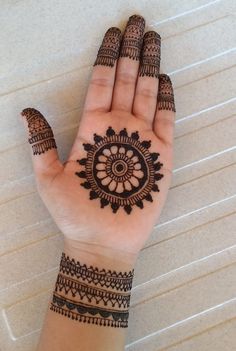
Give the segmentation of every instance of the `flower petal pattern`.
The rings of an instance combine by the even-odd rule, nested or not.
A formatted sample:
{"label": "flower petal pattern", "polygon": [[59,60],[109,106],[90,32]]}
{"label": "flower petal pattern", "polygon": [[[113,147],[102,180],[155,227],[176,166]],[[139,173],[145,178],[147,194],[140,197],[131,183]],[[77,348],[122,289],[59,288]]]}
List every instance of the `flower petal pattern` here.
{"label": "flower petal pattern", "polygon": [[83,144],[84,148],[87,153],[87,157],[76,161],[86,169],[75,173],[79,178],[86,178],[86,182],[80,184],[86,189],[90,189],[90,200],[100,198],[100,202],[101,208],[106,208],[109,203],[113,213],[116,213],[121,206],[127,214],[131,213],[134,206],[140,209],[144,209],[144,200],[151,202],[153,201],[151,192],[159,193],[159,189],[156,183],[161,180],[163,176],[160,172],[160,168],[164,165],[158,161],[160,154],[156,152],[150,152],[151,140],[146,140],[140,141],[139,133],[136,131],[129,134],[125,128],[117,133],[109,126],[104,137],[94,133],[94,144]]}

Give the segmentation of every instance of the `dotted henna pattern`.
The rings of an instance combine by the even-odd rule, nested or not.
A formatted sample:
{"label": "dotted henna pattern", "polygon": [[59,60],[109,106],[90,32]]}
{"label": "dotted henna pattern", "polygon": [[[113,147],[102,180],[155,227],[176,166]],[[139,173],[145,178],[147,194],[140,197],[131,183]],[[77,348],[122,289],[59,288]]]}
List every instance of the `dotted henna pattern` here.
{"label": "dotted henna pattern", "polygon": [[49,124],[43,115],[37,110],[33,108],[26,108],[21,112],[22,116],[26,117],[26,120],[28,124],[29,133],[29,137],[28,141],[32,145],[33,155],[39,155],[53,148],[57,148],[53,133],[51,128]]}
{"label": "dotted henna pattern", "polygon": [[139,76],[143,76],[158,77],[160,66],[161,44],[161,38],[159,34],[154,31],[150,31],[144,34],[143,47],[141,55],[141,63],[139,72]]}
{"label": "dotted henna pattern", "polygon": [[160,74],[159,77],[159,85],[158,98],[157,96],[158,102],[158,109],[161,110],[169,110],[175,112],[176,112],[174,99],[174,95],[173,88],[171,80],[169,76],[165,74]]}
{"label": "dotted henna pattern", "polygon": [[54,292],[53,297],[50,308],[53,311],[61,314],[67,317],[80,322],[92,324],[96,324],[102,326],[106,326],[127,328],[128,326],[129,310],[117,310],[100,308],[99,306],[93,306],[82,303],[77,302],[59,295]]}
{"label": "dotted henna pattern", "polygon": [[110,289],[118,290],[126,292],[131,290],[133,277],[134,275],[134,270],[127,272],[119,272],[108,270],[103,269],[101,270],[96,267],[88,266],[72,259],[64,253],[62,254],[60,265],[60,272],[87,283]]}
{"label": "dotted henna pattern", "polygon": [[105,34],[103,41],[100,48],[99,49],[98,53],[94,66],[99,65],[101,65],[113,67],[115,63],[118,58],[119,54],[120,45],[122,37],[121,31],[118,28],[114,27],[110,27]]}
{"label": "dotted henna pattern", "polygon": [[90,303],[94,302],[97,304],[102,303],[106,306],[116,307],[121,308],[128,308],[130,304],[130,291],[128,294],[113,292],[115,291],[109,291],[92,286],[76,280],[61,274],[59,274],[57,278],[56,284],[55,291],[59,293],[62,292],[65,294],[69,294],[73,297],[79,296],[81,301],[86,300]]}
{"label": "dotted henna pattern", "polygon": [[134,271],[123,272],[100,269],[98,267],[88,266],[70,257],[63,252],[60,264],[60,272],[58,275],[54,292],[50,308],[53,311],[73,320],[80,322],[94,324],[101,326],[119,327],[124,328],[128,327],[128,322],[131,290]]}
{"label": "dotted henna pattern", "polygon": [[164,176],[159,171],[164,164],[155,161],[159,158],[159,153],[150,153],[149,149],[151,145],[151,141],[140,141],[139,132],[133,132],[130,137],[125,128],[117,134],[110,126],[103,137],[94,133],[94,144],[83,144],[85,151],[87,151],[87,157],[76,161],[86,169],[75,173],[78,177],[87,179],[81,185],[85,188],[90,190],[90,200],[96,199],[100,199],[101,208],[110,205],[114,214],[121,206],[127,214],[130,214],[134,205],[141,209],[144,207],[143,200],[153,202],[151,191],[157,192],[159,189],[156,183]]}
{"label": "dotted henna pattern", "polygon": [[145,22],[144,18],[138,15],[134,15],[129,18],[125,31],[123,38],[122,44],[121,46],[120,57],[128,57],[134,60],[139,60],[140,58],[140,54],[142,46],[144,30],[145,28]]}

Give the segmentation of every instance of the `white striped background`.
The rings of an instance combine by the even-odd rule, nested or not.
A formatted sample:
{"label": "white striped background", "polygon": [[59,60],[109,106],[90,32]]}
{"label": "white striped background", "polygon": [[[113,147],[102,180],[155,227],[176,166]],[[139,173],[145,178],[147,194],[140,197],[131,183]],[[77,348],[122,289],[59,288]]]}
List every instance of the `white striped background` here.
{"label": "white striped background", "polygon": [[33,106],[41,110],[48,118],[55,132],[61,158],[65,161],[75,135],[93,62],[104,31],[110,26],[119,26],[123,28],[127,17],[134,13],[143,14],[147,21],[147,29],[157,30],[162,38],[162,71],[171,75],[175,89],[177,113],[175,137],[175,163],[173,180],[167,203],[161,217],[137,262],[126,351],[236,351],[236,196],[236,117],[235,113],[236,101],[236,2],[232,0],[134,0],[128,1],[58,0],[0,0],[0,108],[1,112],[0,147],[0,312],[0,351],[34,351],[36,346],[51,290],[54,284],[62,245],[62,237],[36,192],[29,150],[19,113],[24,107]]}

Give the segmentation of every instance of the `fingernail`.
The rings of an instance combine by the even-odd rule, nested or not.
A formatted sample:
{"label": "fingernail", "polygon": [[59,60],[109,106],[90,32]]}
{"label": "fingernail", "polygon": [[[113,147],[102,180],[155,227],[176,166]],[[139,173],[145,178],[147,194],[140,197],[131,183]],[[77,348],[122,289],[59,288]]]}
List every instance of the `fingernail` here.
{"label": "fingernail", "polygon": [[174,112],[176,112],[174,98],[174,93],[172,84],[171,80],[169,76],[165,74],[160,74],[159,77],[159,83],[158,98],[157,96],[158,102],[158,110],[170,110]]}
{"label": "fingernail", "polygon": [[115,27],[110,27],[107,31],[104,36],[104,38],[100,47],[98,53],[94,66],[99,65],[113,67],[115,63],[119,56],[119,53],[122,36],[120,29]]}
{"label": "fingernail", "polygon": [[145,33],[143,41],[143,47],[141,55],[141,63],[139,72],[139,76],[143,76],[158,77],[160,66],[161,44],[161,38],[159,34],[154,31],[150,31],[146,33]]}
{"label": "fingernail", "polygon": [[121,46],[120,57],[128,57],[131,59],[135,60],[139,60],[140,58],[140,54],[142,46],[144,30],[145,28],[145,21],[143,17],[138,15],[134,15],[129,18],[129,19],[124,33],[122,45]]}

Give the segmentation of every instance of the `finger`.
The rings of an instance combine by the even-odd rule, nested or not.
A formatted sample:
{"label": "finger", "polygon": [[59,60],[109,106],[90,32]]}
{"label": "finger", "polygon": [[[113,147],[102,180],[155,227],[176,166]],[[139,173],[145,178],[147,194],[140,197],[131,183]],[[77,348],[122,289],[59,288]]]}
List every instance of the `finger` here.
{"label": "finger", "polygon": [[119,54],[121,39],[122,37],[121,32],[118,28],[112,27],[106,32],[100,48],[95,62],[93,71],[86,98],[85,105],[85,112],[92,111],[102,111],[106,112],[110,110],[112,98],[113,90],[116,68],[116,64]]}
{"label": "finger", "polygon": [[45,175],[53,175],[61,169],[62,165],[58,157],[57,148],[52,129],[49,124],[45,118],[40,112],[33,108],[26,108],[20,113],[24,118],[24,123],[26,128],[28,129],[29,135],[28,141],[32,148],[32,159],[35,172],[36,176]]}
{"label": "finger", "polygon": [[123,110],[129,112],[133,111],[132,110],[134,95],[138,72],[139,66],[140,55],[145,25],[145,21],[143,17],[136,15],[132,15],[129,19],[126,27],[121,46],[120,55],[117,66],[116,76],[113,97],[112,105],[112,109],[117,110]]}
{"label": "finger", "polygon": [[161,41],[160,35],[154,31],[150,31],[144,34],[143,47],[141,54],[141,62],[139,71],[139,75],[136,88],[133,109],[133,114],[140,118],[141,118],[152,124],[154,117],[157,105],[158,84],[158,77],[160,65]]}
{"label": "finger", "polygon": [[154,122],[154,132],[164,143],[168,144],[172,144],[173,140],[174,127],[175,113],[176,112],[174,98],[174,94],[171,80],[169,76],[165,74],[159,74],[159,88],[157,100],[157,109]]}

